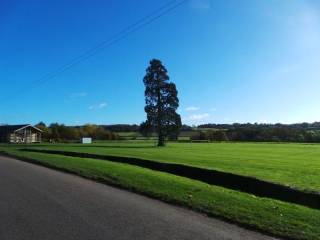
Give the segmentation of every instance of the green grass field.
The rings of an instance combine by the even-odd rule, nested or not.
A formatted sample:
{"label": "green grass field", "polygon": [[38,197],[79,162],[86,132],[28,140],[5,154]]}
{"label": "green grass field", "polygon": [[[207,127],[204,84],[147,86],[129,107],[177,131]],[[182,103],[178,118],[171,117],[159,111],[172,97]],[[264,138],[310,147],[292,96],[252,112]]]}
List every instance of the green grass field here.
{"label": "green grass field", "polygon": [[[25,148],[26,145],[0,145],[0,150],[21,157],[25,157],[45,166],[52,167],[71,172],[81,176],[128,189],[168,202],[181,205],[202,212],[277,236],[294,239],[320,239],[320,210],[313,209],[272,199],[257,197],[253,195],[216,186],[174,175],[125,164],[87,158],[68,157],[60,155],[29,152],[20,152],[18,148]],[[28,145],[28,148],[59,150],[82,152],[106,155],[131,156],[166,162],[171,162],[221,170],[246,175],[254,176],[259,178],[294,186],[304,189],[319,191],[320,187],[319,181],[320,159],[320,145],[294,144],[226,143],[169,143],[167,147],[161,148],[154,147],[154,142],[134,141],[127,142],[111,142],[88,145],[74,144],[54,144]]]}
{"label": "green grass field", "polygon": [[234,173],[242,175],[251,176],[261,179],[274,182],[304,190],[320,191],[320,145],[316,144],[286,144],[264,143],[169,143],[167,147],[163,148],[156,148],[154,142],[149,142],[133,141],[131,142],[114,142],[90,145],[70,144],[31,146],[38,149],[49,149],[91,153],[106,155],[129,156],[165,162],[184,164]]}

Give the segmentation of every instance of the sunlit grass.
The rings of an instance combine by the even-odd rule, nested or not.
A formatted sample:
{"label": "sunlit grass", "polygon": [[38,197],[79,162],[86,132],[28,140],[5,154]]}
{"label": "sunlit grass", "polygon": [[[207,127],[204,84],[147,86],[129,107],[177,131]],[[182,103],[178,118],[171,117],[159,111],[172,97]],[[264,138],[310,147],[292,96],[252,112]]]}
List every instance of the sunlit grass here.
{"label": "sunlit grass", "polygon": [[304,190],[320,191],[320,145],[316,144],[286,144],[264,143],[170,143],[164,148],[159,148],[155,147],[155,141],[144,142],[142,141],[133,141],[131,142],[113,142],[89,145],[71,144],[45,145],[31,146],[38,149],[46,149],[72,151],[98,154],[105,155],[128,156],[165,162],[176,163],[183,164],[212,169],[244,175],[251,176],[261,179],[295,187]]}

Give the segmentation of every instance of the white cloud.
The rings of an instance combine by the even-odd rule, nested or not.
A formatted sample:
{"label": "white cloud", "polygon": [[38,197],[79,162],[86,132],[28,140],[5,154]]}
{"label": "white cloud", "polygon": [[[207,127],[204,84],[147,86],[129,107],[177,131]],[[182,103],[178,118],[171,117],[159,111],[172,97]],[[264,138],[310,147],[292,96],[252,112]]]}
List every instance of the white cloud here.
{"label": "white cloud", "polygon": [[103,108],[107,106],[107,103],[103,102],[105,103],[100,103],[99,106],[99,108]]}
{"label": "white cloud", "polygon": [[69,96],[69,98],[73,98],[71,99],[85,97],[88,95],[87,92],[78,92],[74,93],[71,93]]}
{"label": "white cloud", "polygon": [[199,114],[192,114],[188,116],[184,116],[182,119],[184,123],[191,125],[196,125],[203,124],[209,121],[210,121],[211,117],[212,116],[208,113],[203,113]]}
{"label": "white cloud", "polygon": [[188,107],[184,110],[189,111],[196,111],[200,109],[199,107],[191,106],[189,107]]}
{"label": "white cloud", "polygon": [[106,102],[102,102],[96,105],[93,105],[89,106],[89,110],[93,110],[102,109],[106,107],[107,107],[107,103]]}
{"label": "white cloud", "polygon": [[209,0],[190,0],[189,4],[192,9],[197,10],[209,10],[211,7],[211,1]]}
{"label": "white cloud", "polygon": [[205,113],[201,114],[194,114],[189,116],[188,119],[193,121],[197,121],[206,119],[210,117],[210,114],[208,113]]}
{"label": "white cloud", "polygon": [[215,108],[211,108],[210,111],[214,112],[218,109]]}

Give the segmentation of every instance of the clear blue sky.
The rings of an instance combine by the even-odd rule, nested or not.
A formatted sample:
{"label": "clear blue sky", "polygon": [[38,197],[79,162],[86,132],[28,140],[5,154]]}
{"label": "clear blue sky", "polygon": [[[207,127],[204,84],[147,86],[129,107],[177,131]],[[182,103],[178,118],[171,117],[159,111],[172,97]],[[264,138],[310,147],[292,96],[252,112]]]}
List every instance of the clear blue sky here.
{"label": "clear blue sky", "polygon": [[[320,1],[294,0],[191,0],[177,9],[94,56],[42,85],[35,87],[32,83],[47,73],[52,71],[167,2],[168,0],[155,1],[143,0],[132,1],[126,0],[57,0],[53,1],[31,0],[0,0],[0,67],[1,97],[7,98],[0,104],[0,123],[16,123],[59,122],[73,125],[87,123],[109,124],[116,123],[139,123],[145,119],[144,106],[144,88],[142,80],[149,60],[155,58],[162,60],[168,70],[172,81],[176,83],[179,92],[180,102],[179,112],[186,124],[245,122],[281,122],[285,123],[320,121]],[[21,88],[27,89],[20,93]]]}

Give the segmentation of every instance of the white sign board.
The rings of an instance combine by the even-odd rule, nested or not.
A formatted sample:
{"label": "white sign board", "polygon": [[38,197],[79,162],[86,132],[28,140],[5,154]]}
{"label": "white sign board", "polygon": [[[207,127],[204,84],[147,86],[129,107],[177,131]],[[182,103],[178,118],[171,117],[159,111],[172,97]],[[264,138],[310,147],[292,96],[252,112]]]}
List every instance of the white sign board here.
{"label": "white sign board", "polygon": [[91,144],[92,142],[92,138],[82,138],[82,144]]}

